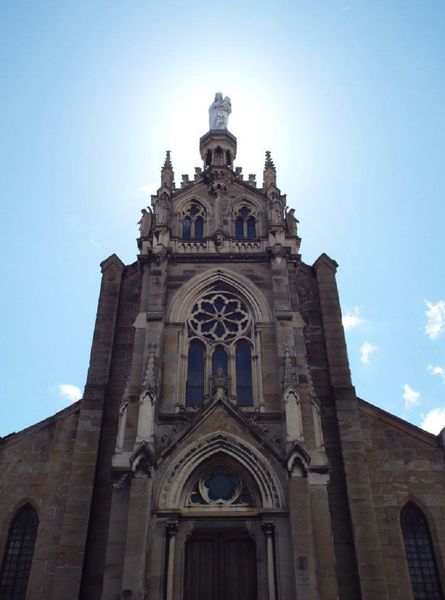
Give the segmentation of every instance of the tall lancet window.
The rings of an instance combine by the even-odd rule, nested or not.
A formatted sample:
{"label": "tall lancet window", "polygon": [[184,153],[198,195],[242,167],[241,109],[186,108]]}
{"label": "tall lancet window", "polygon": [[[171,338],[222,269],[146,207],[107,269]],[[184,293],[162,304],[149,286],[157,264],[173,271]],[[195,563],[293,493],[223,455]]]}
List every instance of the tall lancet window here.
{"label": "tall lancet window", "polygon": [[413,595],[415,600],[443,600],[442,592],[431,538],[427,521],[421,510],[414,503],[410,502],[404,506],[401,512],[400,518],[404,541],[406,554],[413,590]]}
{"label": "tall lancet window", "polygon": [[236,346],[236,374],[237,396],[237,403],[241,406],[251,406],[253,402],[252,371],[252,360],[250,343],[246,340],[240,340]]}
{"label": "tall lancet window", "polygon": [[194,201],[189,205],[187,207],[183,213],[182,220],[182,238],[185,240],[194,240],[203,239],[204,235],[204,219],[205,215],[204,208],[199,203]]}
{"label": "tall lancet window", "polygon": [[189,342],[187,362],[186,406],[197,406],[214,397],[232,402],[244,407],[254,406],[254,372],[252,364],[254,343],[253,322],[248,307],[236,294],[222,286],[218,288],[207,292],[194,304],[187,322],[187,330]]}
{"label": "tall lancet window", "polygon": [[0,582],[0,599],[5,600],[25,600],[39,521],[35,509],[28,503],[17,513],[10,526],[2,567]]}
{"label": "tall lancet window", "polygon": [[188,368],[186,392],[186,406],[199,406],[203,404],[204,398],[204,389],[205,357],[206,347],[202,342],[196,339],[192,339],[189,346],[188,353]]}

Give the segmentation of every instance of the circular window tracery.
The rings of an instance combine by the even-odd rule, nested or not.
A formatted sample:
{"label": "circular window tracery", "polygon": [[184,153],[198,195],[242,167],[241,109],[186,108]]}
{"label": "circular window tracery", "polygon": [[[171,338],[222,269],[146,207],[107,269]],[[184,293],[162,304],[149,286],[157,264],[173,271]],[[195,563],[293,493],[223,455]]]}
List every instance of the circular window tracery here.
{"label": "circular window tracery", "polygon": [[201,477],[195,484],[190,493],[188,505],[192,506],[215,505],[253,506],[253,499],[249,489],[243,481],[235,474],[223,466],[215,468],[210,472]]}
{"label": "circular window tracery", "polygon": [[250,318],[248,310],[244,303],[240,299],[229,293],[213,292],[206,295],[195,304],[192,310],[192,315],[189,320],[189,324],[194,334],[211,341],[230,341],[241,335],[245,334],[250,324]]}

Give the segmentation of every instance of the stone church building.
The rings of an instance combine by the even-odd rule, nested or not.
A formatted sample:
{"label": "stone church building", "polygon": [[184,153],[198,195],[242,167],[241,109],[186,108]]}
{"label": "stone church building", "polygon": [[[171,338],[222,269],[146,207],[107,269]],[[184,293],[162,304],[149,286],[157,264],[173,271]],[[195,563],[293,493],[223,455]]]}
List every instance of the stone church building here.
{"label": "stone church building", "polygon": [[0,440],[1,473],[0,516],[0,600],[359,600],[441,600],[445,589],[445,434],[434,436],[358,398],[352,385],[336,283],[336,262],[324,253],[310,266],[299,255],[298,222],[277,185],[276,169],[268,151],[261,183],[235,165],[238,139],[227,129],[231,101],[218,93],[210,109],[210,130],[198,141],[202,165],[176,185],[169,151],[162,169],[159,190],[142,213],[137,261],[127,266],[114,254],[101,263],[102,280],[90,361],[83,399],[50,418]]}

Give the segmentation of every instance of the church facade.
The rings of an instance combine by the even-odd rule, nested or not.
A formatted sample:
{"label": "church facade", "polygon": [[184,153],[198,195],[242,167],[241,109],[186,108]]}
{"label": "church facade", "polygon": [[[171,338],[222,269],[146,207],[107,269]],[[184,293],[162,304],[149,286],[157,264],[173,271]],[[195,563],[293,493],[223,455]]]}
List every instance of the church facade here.
{"label": "church facade", "polygon": [[142,209],[137,261],[127,266],[114,254],[101,263],[102,280],[88,374],[82,400],[41,423],[1,439],[0,599],[85,600],[336,600],[441,600],[445,586],[445,434],[434,436],[359,399],[352,385],[335,276],[337,263],[323,253],[312,266],[304,263],[299,253],[298,222],[277,185],[276,168],[267,151],[261,187],[253,174],[244,179],[241,167],[235,167],[237,140],[227,127],[231,101],[218,93],[210,109],[210,129],[200,140],[201,167],[176,185],[169,151],[162,168],[160,189],[152,198],[152,208]]}

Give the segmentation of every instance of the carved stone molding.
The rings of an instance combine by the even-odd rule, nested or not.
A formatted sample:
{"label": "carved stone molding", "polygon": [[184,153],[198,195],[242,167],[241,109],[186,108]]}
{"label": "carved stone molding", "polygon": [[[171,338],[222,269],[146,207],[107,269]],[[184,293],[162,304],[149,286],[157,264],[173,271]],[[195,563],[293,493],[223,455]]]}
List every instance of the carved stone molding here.
{"label": "carved stone molding", "polygon": [[183,487],[193,471],[199,467],[204,461],[219,453],[227,456],[240,463],[241,467],[247,470],[257,486],[261,501],[262,507],[279,508],[284,507],[284,496],[278,479],[272,469],[262,457],[257,450],[240,440],[226,434],[218,433],[209,436],[195,443],[180,455],[167,474],[162,486],[159,501],[160,508],[179,508],[184,499],[182,499]]}

